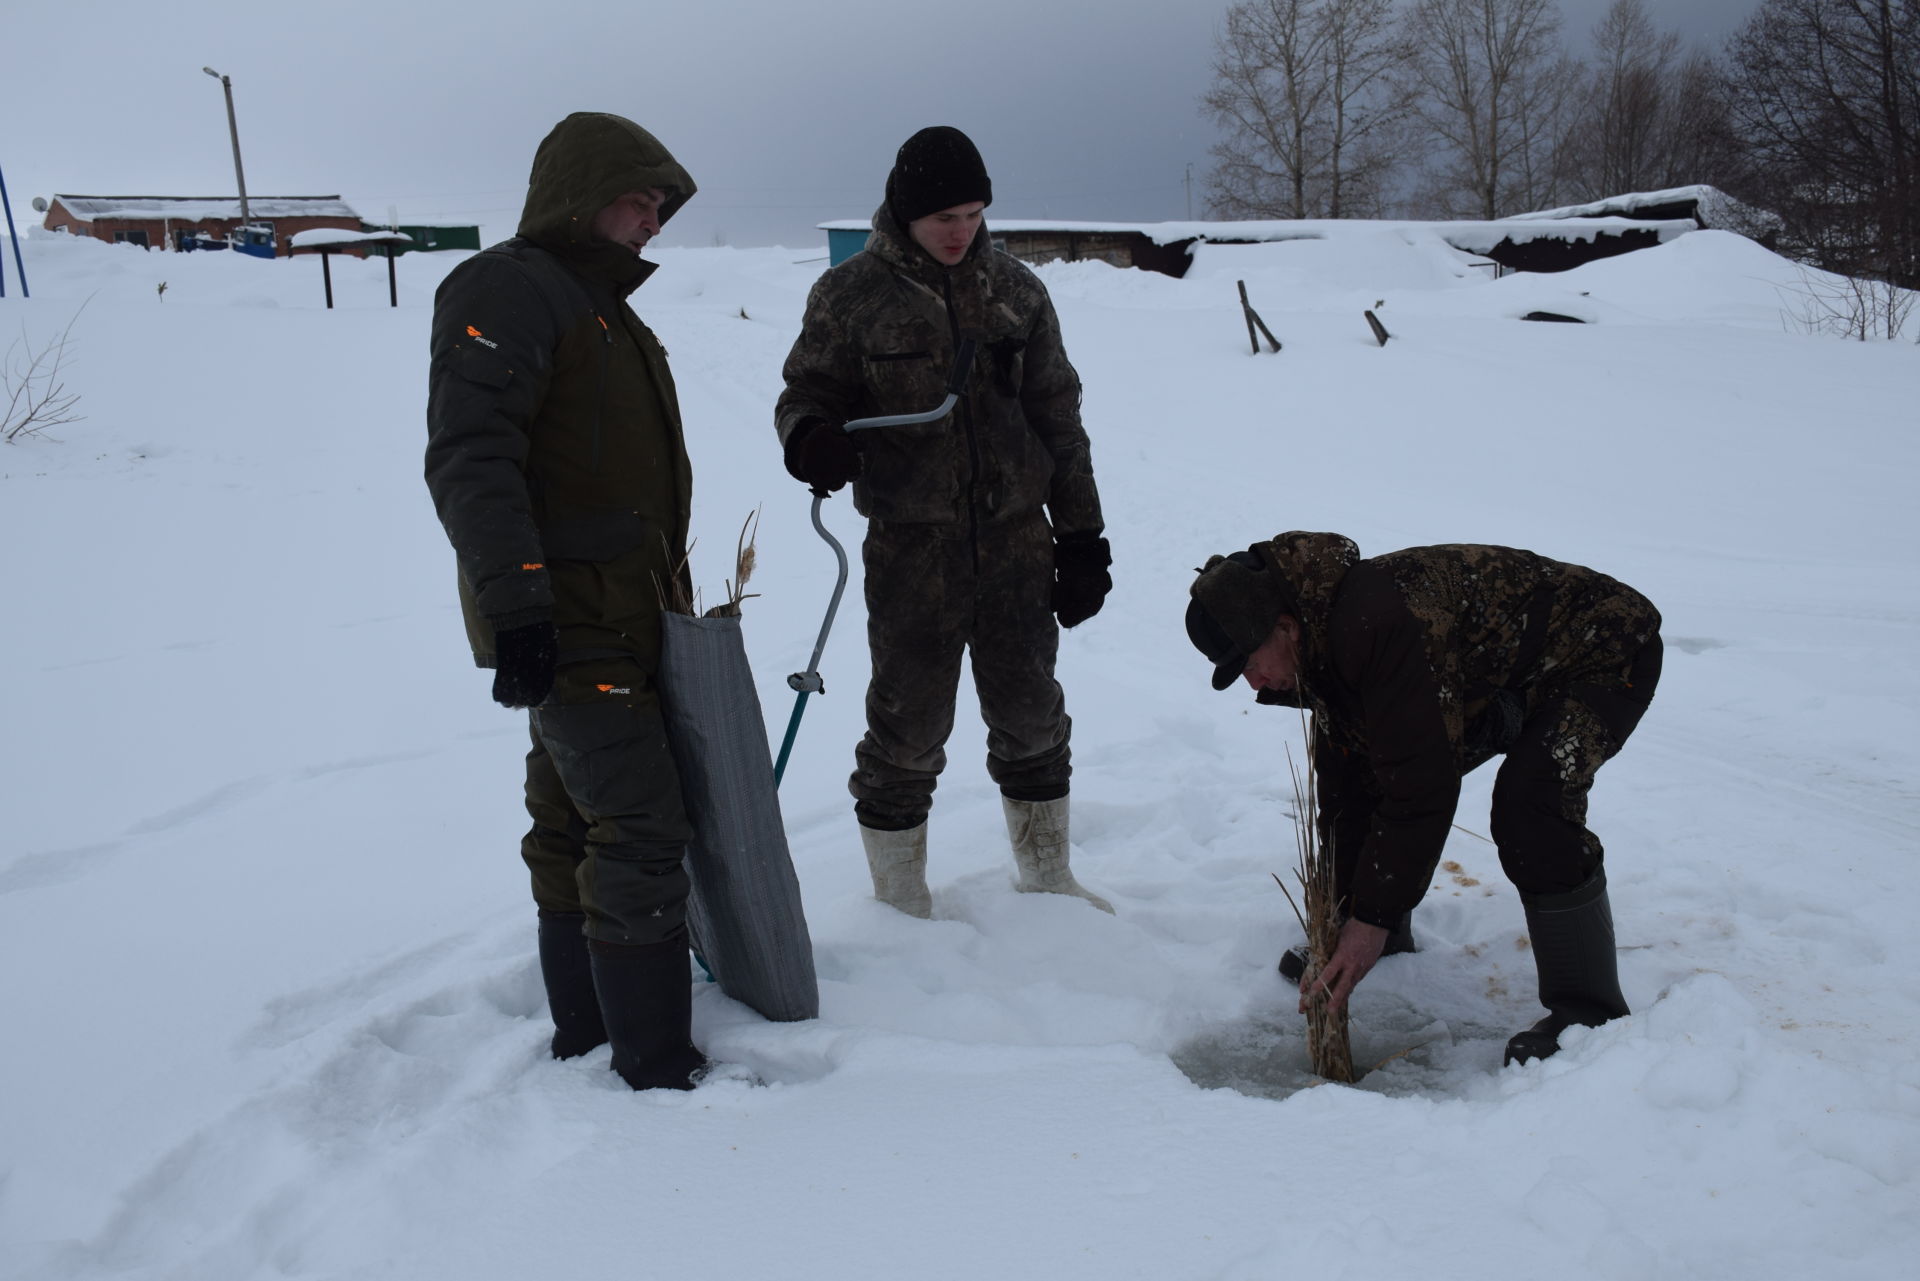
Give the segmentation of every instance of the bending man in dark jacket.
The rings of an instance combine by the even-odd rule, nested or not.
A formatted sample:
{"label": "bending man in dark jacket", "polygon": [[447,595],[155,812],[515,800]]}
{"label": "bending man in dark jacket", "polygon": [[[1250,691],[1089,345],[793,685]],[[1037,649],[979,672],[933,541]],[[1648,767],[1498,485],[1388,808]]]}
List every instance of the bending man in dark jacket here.
{"label": "bending man in dark jacket", "polygon": [[[1054,672],[1059,629],[1095,615],[1111,586],[1110,557],[1079,408],[1080,388],[1046,290],[1022,263],[993,249],[982,216],[992,190],[977,149],[959,130],[938,126],[915,133],[900,150],[865,250],[824,273],[809,297],[801,333],[788,358],[775,420],[789,471],[823,496],[853,481],[855,508],[871,519],[863,553],[872,673],[866,704],[868,724],[850,786],[877,898],[913,916],[928,917],[927,820],[952,725],[961,658],[968,650],[988,735],[988,770],[1000,787],[1022,890],[1074,894],[1112,910],[1073,878],[1068,859],[1069,720]],[[957,409],[935,424],[845,432],[848,419],[930,410],[940,404],[960,340],[971,337],[979,348]]]}
{"label": "bending man in dark jacket", "polygon": [[688,174],[650,134],[619,116],[575,112],[555,127],[537,150],[518,236],[476,255],[450,273],[436,295],[425,477],[458,560],[460,596],[476,663],[494,668],[493,697],[505,706],[532,708],[525,792],[533,826],[521,843],[539,913],[539,953],[553,1020],[555,1058],[573,1058],[611,1040],[612,1065],[633,1088],[687,1088],[705,1061],[691,1043],[683,854],[691,834],[653,683],[659,653],[659,587],[683,566],[692,482],[675,392],[661,345],[625,300],[655,269],[636,255],[696,190]]}
{"label": "bending man in dark jacket", "polygon": [[1508,1042],[1508,1063],[1551,1055],[1567,1025],[1596,1025],[1629,1012],[1620,991],[1600,840],[1585,826],[1588,794],[1598,768],[1621,748],[1650,703],[1661,669],[1660,615],[1644,596],[1602,573],[1505,547],[1458,545],[1414,548],[1362,560],[1354,543],[1341,535],[1294,532],[1208,562],[1193,585],[1187,617],[1188,636],[1215,666],[1213,688],[1224,689],[1244,676],[1262,701],[1311,709],[1323,837],[1334,851],[1337,890],[1349,913],[1333,957],[1316,977],[1338,1008],[1373,966],[1432,880],[1452,821],[1463,776],[1496,754],[1505,754],[1493,792],[1491,829],[1505,873],[1521,892],[1547,1017]]}

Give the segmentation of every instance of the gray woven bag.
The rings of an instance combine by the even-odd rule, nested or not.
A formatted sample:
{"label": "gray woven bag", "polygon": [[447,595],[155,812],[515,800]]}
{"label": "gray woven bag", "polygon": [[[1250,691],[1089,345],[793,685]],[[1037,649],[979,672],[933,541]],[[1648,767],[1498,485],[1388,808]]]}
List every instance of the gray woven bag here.
{"label": "gray woven bag", "polygon": [[818,1017],[819,997],[810,937],[781,816],[764,722],[745,652],[739,616],[697,617],[663,610],[659,685],[669,740],[694,830],[686,861],[691,881],[688,924],[694,947],[725,993],[773,1021],[803,1020]]}

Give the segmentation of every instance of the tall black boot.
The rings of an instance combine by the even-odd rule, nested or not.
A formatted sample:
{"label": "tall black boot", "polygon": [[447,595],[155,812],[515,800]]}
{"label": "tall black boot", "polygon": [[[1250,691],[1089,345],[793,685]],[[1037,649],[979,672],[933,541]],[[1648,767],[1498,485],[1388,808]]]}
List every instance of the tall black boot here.
{"label": "tall black boot", "polygon": [[593,980],[604,1025],[613,1047],[612,1068],[635,1090],[662,1088],[691,1090],[695,1075],[707,1066],[707,1059],[690,1043],[691,993],[687,942],[680,938],[657,944],[623,945],[589,941]]}
{"label": "tall black boot", "polygon": [[1630,1013],[1619,986],[1614,934],[1604,872],[1601,868],[1585,885],[1564,894],[1540,896],[1522,895],[1539,981],[1539,999],[1549,1014],[1530,1028],[1511,1037],[1505,1051],[1505,1064],[1523,1063],[1557,1053],[1559,1032],[1572,1025],[1597,1026]]}
{"label": "tall black boot", "polygon": [[[1411,910],[1399,916],[1391,928],[1382,952],[1382,956],[1416,953],[1418,949],[1411,931]],[[1309,958],[1305,943],[1285,950],[1278,964],[1279,973],[1289,982],[1297,985],[1305,972]]]}
{"label": "tall black boot", "polygon": [[579,913],[541,913],[539,917],[538,949],[542,975],[555,1030],[551,1043],[552,1057],[563,1060],[583,1055],[608,1041],[595,990],[584,928],[585,916]]}

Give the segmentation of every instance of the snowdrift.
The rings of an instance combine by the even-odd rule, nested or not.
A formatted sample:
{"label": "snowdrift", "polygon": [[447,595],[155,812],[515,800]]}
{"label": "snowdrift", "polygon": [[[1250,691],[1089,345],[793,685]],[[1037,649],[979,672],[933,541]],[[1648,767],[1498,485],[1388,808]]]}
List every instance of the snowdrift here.
{"label": "snowdrift", "polygon": [[[37,344],[72,319],[82,422],[0,447],[7,627],[0,634],[6,828],[0,858],[0,1277],[518,1278],[567,1272],[812,1278],[1482,1276],[1548,1267],[1561,1278],[1899,1275],[1911,1270],[1920,1150],[1920,964],[1912,854],[1920,840],[1920,540],[1916,346],[1804,336],[1790,321],[1797,268],[1728,233],[1705,232],[1559,275],[1496,280],[1438,241],[1386,233],[1202,250],[1186,281],[1086,264],[1043,267],[1082,379],[1118,582],[1104,613],[1062,638],[1061,676],[1076,724],[1075,869],[1118,910],[1018,894],[967,691],[932,821],[933,922],[910,921],[871,902],[846,792],[866,658],[854,583],[780,796],[816,946],[821,1019],[771,1025],[702,984],[695,1036],[745,1073],[669,1099],[628,1093],[597,1056],[551,1063],[518,840],[523,719],[493,706],[464,653],[448,550],[420,483],[428,309],[448,255],[407,255],[390,310],[382,261],[333,263],[337,310],[323,311],[319,265],[28,239],[29,301],[10,287],[0,319]],[[1301,1024],[1273,966],[1299,931],[1270,875],[1291,863],[1286,754],[1298,721],[1209,687],[1180,625],[1188,580],[1202,559],[1290,528],[1339,529],[1371,553],[1433,541],[1501,541],[1602,568],[1647,592],[1667,617],[1668,669],[1651,713],[1595,790],[1632,1015],[1523,1070],[1498,1066],[1504,1037],[1537,1016],[1520,908],[1483,833],[1490,774],[1470,777],[1444,866],[1414,922],[1422,951],[1383,962],[1355,998],[1356,1059],[1380,1065],[1357,1087],[1308,1086]],[[764,510],[746,641],[769,722],[782,723],[834,576],[772,437],[770,410],[820,250],[667,249],[635,304],[671,350],[696,465],[696,576],[716,591],[746,512]],[[1243,279],[1286,351],[1249,356],[1233,281]],[[1378,347],[1360,310],[1374,307],[1395,337]],[[838,501],[826,516],[844,539],[859,523]],[[1523,324],[1539,308],[1591,323]]]}

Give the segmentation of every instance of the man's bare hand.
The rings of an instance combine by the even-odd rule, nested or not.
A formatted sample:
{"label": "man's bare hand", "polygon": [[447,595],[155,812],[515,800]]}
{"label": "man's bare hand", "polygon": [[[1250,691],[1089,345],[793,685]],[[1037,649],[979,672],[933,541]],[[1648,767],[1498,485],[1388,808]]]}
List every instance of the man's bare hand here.
{"label": "man's bare hand", "polygon": [[1329,993],[1330,1008],[1337,1011],[1344,1007],[1352,990],[1370,971],[1380,958],[1389,935],[1388,929],[1350,918],[1342,927],[1332,958],[1317,974],[1310,969],[1302,978],[1299,1012],[1306,1013],[1312,992],[1323,988]]}

